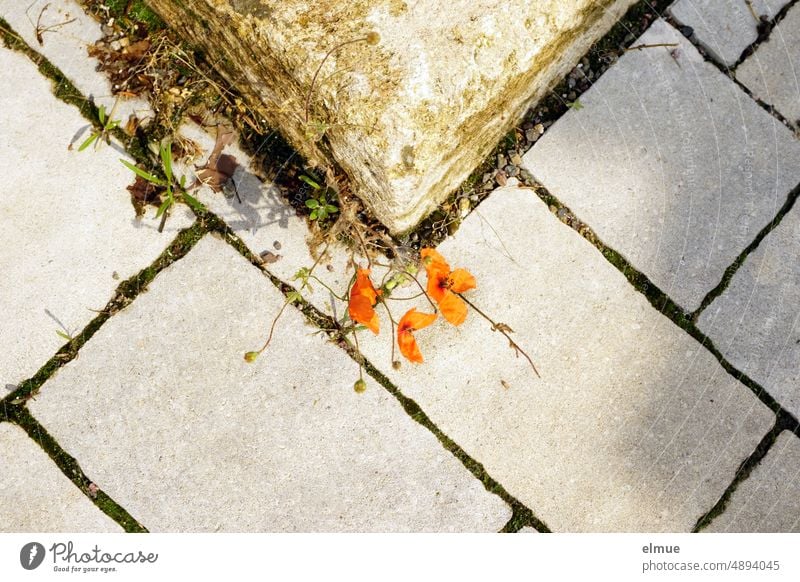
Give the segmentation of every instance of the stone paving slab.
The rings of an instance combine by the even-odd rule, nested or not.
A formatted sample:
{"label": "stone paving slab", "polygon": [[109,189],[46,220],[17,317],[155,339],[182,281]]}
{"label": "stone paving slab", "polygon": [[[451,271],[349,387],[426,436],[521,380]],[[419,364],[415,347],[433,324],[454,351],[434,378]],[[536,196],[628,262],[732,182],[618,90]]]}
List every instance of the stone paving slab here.
{"label": "stone paving slab", "polygon": [[766,42],[760,45],[756,51],[736,69],[736,78],[751,90],[756,97],[771,105],[790,122],[800,128],[800,6],[795,5],[787,12],[786,16],[775,28]]}
{"label": "stone paving slab", "polygon": [[0,532],[101,532],[120,533],[122,528],[101,511],[71,482],[64,475],[47,455],[19,427],[6,423],[0,423],[0,491]]}
{"label": "stone paving slab", "polygon": [[511,516],[508,506],[491,493],[425,429],[413,421],[384,389],[370,382],[366,393],[356,394],[352,388],[359,371],[353,360],[319,336],[293,308],[285,312],[268,352],[251,365],[243,362],[242,353],[260,345],[273,316],[283,303],[283,297],[259,271],[224,243],[208,235],[188,255],[165,270],[133,304],[110,319],[81,350],[81,355],[46,383],[30,408],[62,446],[75,455],[97,484],[151,531],[498,531]]}
{"label": "stone paving slab", "polygon": [[67,147],[76,131],[88,124],[76,108],[59,101],[51,92],[52,85],[26,56],[0,47],[0,136],[0,176],[0,262],[3,266],[3,277],[0,283],[0,303],[5,309],[4,333],[0,335],[0,383],[8,388],[31,376],[66,342],[56,332],[76,334],[105,306],[120,283],[151,263],[170,243],[179,229],[189,226],[193,219],[186,208],[174,212],[163,234],[158,233],[153,209],[141,220],[137,220],[126,187],[133,182],[133,174],[118,161],[126,154],[104,144],[96,150],[68,151]]}
{"label": "stone paving slab", "polygon": [[[64,74],[85,96],[94,98],[96,105],[105,105],[107,113],[111,111],[116,101],[108,78],[97,70],[98,60],[88,55],[87,47],[102,38],[101,26],[73,0],[0,0],[0,15],[29,46],[44,56]],[[117,104],[115,118],[126,122],[131,114],[143,120],[153,115],[148,102],[142,98],[122,99]],[[42,44],[36,39],[36,24],[45,6],[47,6],[40,21],[42,29],[53,28],[41,34]],[[70,20],[74,21],[59,26]]]}
{"label": "stone paving slab", "polygon": [[[299,288],[300,282],[292,279],[300,268],[311,268],[316,261],[309,250],[308,240],[312,237],[305,216],[299,216],[289,203],[283,199],[278,188],[267,181],[262,181],[256,174],[252,157],[247,155],[235,141],[226,147],[224,152],[234,157],[240,165],[232,176],[239,196],[215,192],[208,186],[200,186],[195,196],[212,212],[225,221],[255,255],[269,254],[265,266],[270,273],[287,283]],[[324,259],[313,273],[338,294],[346,294],[353,269],[348,266],[352,254],[343,246],[336,244],[329,248]],[[215,135],[213,127],[207,130],[192,122],[181,125],[180,134],[196,143],[203,152],[194,165],[204,165],[214,146]],[[337,302],[323,286],[312,280],[310,287],[302,291],[303,298],[325,313],[340,318],[344,314],[333,309]],[[182,170],[191,176],[190,184],[195,178],[195,172],[183,165]],[[377,266],[373,271],[373,277],[382,272]],[[363,258],[360,263],[365,266]]]}
{"label": "stone paving slab", "polygon": [[[689,531],[726,489],[741,462],[752,452],[774,422],[774,415],[746,388],[729,376],[706,349],[656,311],[593,246],[559,221],[529,188],[507,188],[494,191],[439,249],[453,268],[465,267],[477,278],[477,289],[467,296],[486,312],[515,329],[514,339],[533,357],[543,378],[537,380],[524,358],[515,359],[504,338],[490,331],[488,324],[474,313],[457,329],[442,321],[416,334],[425,362],[419,365],[403,362],[399,372],[391,368],[388,338],[365,333],[359,338],[364,353],[407,395],[419,403],[438,427],[456,441],[513,495],[534,511],[554,531]],[[418,310],[430,313],[430,307],[417,303]],[[399,306],[396,317],[412,304]]]}
{"label": "stone paving slab", "polygon": [[728,67],[733,66],[739,59],[745,49],[758,39],[758,17],[765,17],[770,20],[774,19],[782,7],[788,4],[790,0],[751,0],[749,3],[753,10],[749,9],[747,0],[678,0],[669,9],[670,14],[680,23],[692,28],[695,37],[714,59]]}
{"label": "stone paving slab", "polygon": [[728,532],[761,533],[775,532],[788,533],[800,533],[800,440],[792,433],[784,431],[772,446],[766,456],[745,481],[741,483],[733,494],[725,511],[719,516],[703,532]]}
{"label": "stone paving slab", "polygon": [[699,307],[705,295],[719,283],[725,270],[775,215],[791,190],[800,182],[800,141],[711,64],[704,61],[694,46],[664,21],[658,19],[635,44],[677,43],[678,47],[657,47],[628,52],[579,99],[583,108],[574,108],[561,117],[524,157],[524,163],[538,181],[596,232],[603,242],[619,252],[681,306],[691,312]]}
{"label": "stone paving slab", "polygon": [[795,416],[800,417],[800,284],[800,208],[796,205],[747,258],[732,279],[727,288],[700,316],[697,325],[713,341],[715,346],[731,364],[757,382]]}

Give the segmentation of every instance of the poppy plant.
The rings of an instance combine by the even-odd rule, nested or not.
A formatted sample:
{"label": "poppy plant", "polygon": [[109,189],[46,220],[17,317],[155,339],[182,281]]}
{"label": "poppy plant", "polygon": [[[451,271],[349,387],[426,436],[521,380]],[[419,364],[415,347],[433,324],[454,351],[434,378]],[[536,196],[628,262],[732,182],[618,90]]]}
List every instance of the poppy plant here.
{"label": "poppy plant", "polygon": [[423,363],[423,357],[414,337],[413,332],[424,328],[432,324],[437,318],[436,314],[417,313],[415,308],[412,308],[402,317],[398,324],[397,338],[399,347],[402,354],[410,361],[418,363]]}
{"label": "poppy plant", "polygon": [[378,293],[375,289],[369,277],[370,269],[358,269],[355,281],[350,292],[350,299],[348,309],[351,320],[363,324],[375,334],[379,334],[379,318],[373,307],[377,301]]}
{"label": "poppy plant", "polygon": [[427,294],[438,304],[444,318],[454,325],[461,325],[467,317],[467,306],[457,294],[476,287],[476,281],[473,275],[464,269],[451,270],[449,265],[443,257],[435,249],[425,248],[421,250],[421,254],[428,278],[427,287]]}

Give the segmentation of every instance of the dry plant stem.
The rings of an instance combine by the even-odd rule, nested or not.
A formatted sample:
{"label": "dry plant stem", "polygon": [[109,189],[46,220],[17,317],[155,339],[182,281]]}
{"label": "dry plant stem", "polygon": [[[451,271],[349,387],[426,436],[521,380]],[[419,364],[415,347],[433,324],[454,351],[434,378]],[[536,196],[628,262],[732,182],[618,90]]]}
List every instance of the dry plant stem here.
{"label": "dry plant stem", "polygon": [[676,43],[659,43],[655,44],[643,44],[630,47],[623,49],[626,51],[640,50],[649,48],[666,47],[670,47],[672,48],[680,46]]}
{"label": "dry plant stem", "polygon": [[158,229],[158,233],[162,233],[165,227],[166,220],[170,209],[166,209],[163,213],[161,219]]}
{"label": "dry plant stem", "polygon": [[760,20],[759,17],[754,8],[752,4],[752,0],[745,0],[745,4],[746,4],[751,14],[757,23],[761,21]]}
{"label": "dry plant stem", "polygon": [[372,269],[372,260],[368,252],[364,241],[361,234],[358,229],[356,224],[352,230],[356,235],[359,240],[360,244],[362,248],[362,251],[368,262],[368,268]]}
{"label": "dry plant stem", "polygon": [[306,97],[304,122],[308,124],[310,102],[315,86],[317,78],[322,68],[329,57],[336,51],[347,45],[359,42],[368,42],[368,37],[364,37],[343,42],[335,46],[327,52],[317,68],[314,75]]}
{"label": "dry plant stem", "polygon": [[534,363],[530,357],[509,335],[505,328],[509,327],[501,323],[496,322],[462,294],[453,292],[462,299],[474,310],[491,324],[493,331],[498,331],[504,335],[509,340],[510,346],[514,349],[517,354],[521,353],[526,358],[530,364],[537,377],[541,379],[541,377]]}

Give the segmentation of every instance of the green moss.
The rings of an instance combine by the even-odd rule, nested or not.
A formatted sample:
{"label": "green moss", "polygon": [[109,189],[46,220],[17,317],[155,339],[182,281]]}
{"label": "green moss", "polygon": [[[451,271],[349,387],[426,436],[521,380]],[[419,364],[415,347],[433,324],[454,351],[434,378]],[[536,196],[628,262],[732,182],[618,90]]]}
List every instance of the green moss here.
{"label": "green moss", "polygon": [[791,430],[798,431],[797,421],[785,415],[779,415],[774,426],[758,445],[751,455],[740,465],[731,484],[727,488],[715,505],[705,514],[699,518],[692,532],[700,532],[711,524],[715,518],[724,513],[728,507],[733,494],[738,488],[741,483],[747,479],[755,468],[766,456],[780,434],[785,430]]}
{"label": "green moss", "polygon": [[31,439],[35,441],[54,462],[68,479],[72,481],[91,502],[129,533],[146,533],[148,530],[93,482],[83,471],[76,459],[67,453],[36,419],[32,416],[28,410],[20,406],[8,405],[4,407],[7,420],[21,427]]}

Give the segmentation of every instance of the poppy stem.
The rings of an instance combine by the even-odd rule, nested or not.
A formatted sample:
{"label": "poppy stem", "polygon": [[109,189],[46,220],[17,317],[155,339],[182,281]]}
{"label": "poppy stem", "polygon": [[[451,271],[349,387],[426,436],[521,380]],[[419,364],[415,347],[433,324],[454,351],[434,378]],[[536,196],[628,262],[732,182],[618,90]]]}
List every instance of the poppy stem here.
{"label": "poppy stem", "polygon": [[329,286],[320,279],[314,275],[309,275],[308,279],[314,279],[331,293],[335,297],[340,301],[347,302],[347,298],[339,295]]}
{"label": "poppy stem", "polygon": [[402,271],[402,273],[412,278],[416,282],[423,294],[431,305],[435,313],[439,313],[437,307],[432,300],[425,289],[418,280],[415,275],[407,271]]}
{"label": "poppy stem", "polygon": [[504,324],[496,322],[462,294],[453,292],[468,304],[475,311],[492,325],[492,331],[498,331],[506,337],[509,341],[510,346],[517,354],[521,353],[526,358],[530,364],[537,377],[541,379],[541,377],[534,363],[530,357],[508,334],[507,329],[510,330],[508,326]]}
{"label": "poppy stem", "polygon": [[380,301],[386,310],[388,316],[390,320],[391,326],[391,333],[390,337],[391,341],[391,358],[392,364],[394,367],[395,359],[395,322],[389,309],[383,297],[380,297]]}
{"label": "poppy stem", "polygon": [[273,320],[271,325],[269,334],[267,339],[265,343],[259,351],[260,353],[266,350],[272,339],[277,322],[286,308],[292,301],[287,298],[282,307],[278,313]]}
{"label": "poppy stem", "polygon": [[357,337],[357,333],[354,328],[353,332],[353,336],[356,350],[358,354],[357,360],[359,365],[359,377],[363,382],[363,357],[361,353]]}

